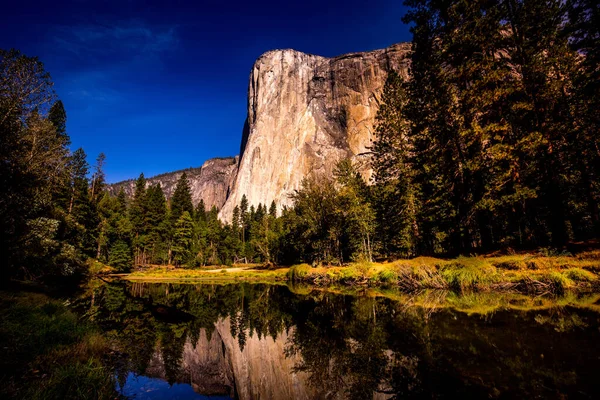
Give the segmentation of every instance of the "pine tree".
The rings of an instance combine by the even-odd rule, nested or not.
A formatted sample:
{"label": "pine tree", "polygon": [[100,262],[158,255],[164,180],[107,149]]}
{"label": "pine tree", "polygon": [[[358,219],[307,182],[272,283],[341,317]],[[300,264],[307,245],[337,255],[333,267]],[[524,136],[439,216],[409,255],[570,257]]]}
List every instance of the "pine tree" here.
{"label": "pine tree", "polygon": [[192,243],[194,230],[193,219],[188,211],[183,211],[183,212],[177,221],[175,225],[173,245],[173,258],[177,266],[178,265],[186,264],[190,260]]}
{"label": "pine tree", "polygon": [[[87,177],[89,166],[86,159],[87,156],[81,147],[74,152],[70,158],[69,163],[69,169],[71,177],[70,180],[71,194],[68,209],[68,213],[71,213],[74,204],[76,191],[78,185],[81,186],[83,181],[87,181]],[[83,186],[87,187],[87,182]]]}
{"label": "pine tree", "polygon": [[128,244],[125,241],[119,240],[111,247],[108,261],[111,266],[115,268],[120,272],[126,272],[130,270],[132,263],[132,259],[131,250]]}
{"label": "pine tree", "polygon": [[145,263],[145,252],[146,226],[145,221],[147,209],[146,190],[146,180],[142,172],[136,181],[134,194],[129,211],[129,218],[132,224],[133,244],[135,252],[134,263],[137,265],[141,265]]}
{"label": "pine tree", "polygon": [[207,261],[209,264],[216,265],[220,264],[222,261],[219,257],[219,247],[221,242],[222,236],[222,225],[218,217],[218,211],[216,207],[217,206],[213,206],[207,215],[207,232],[206,236],[207,242]]}
{"label": "pine tree", "polygon": [[[202,214],[200,217],[198,213],[199,211],[197,207],[196,214],[197,219],[194,222],[194,230],[192,242],[192,253],[194,257],[194,266],[206,265],[207,259],[207,223],[205,210],[202,208]],[[202,202],[202,207],[205,205]]]}
{"label": "pine tree", "polygon": [[63,104],[61,100],[57,100],[51,107],[48,114],[48,119],[54,126],[56,130],[56,134],[61,138],[65,146],[68,146],[70,143],[70,139],[67,133],[66,125],[67,119],[67,115]]}
{"label": "pine tree", "polygon": [[164,246],[164,241],[166,232],[164,230],[167,213],[167,205],[165,196],[160,183],[156,183],[148,188],[146,192],[146,210],[144,223],[147,234],[147,239],[146,243],[150,252],[149,256],[153,263],[162,261],[166,258]]}
{"label": "pine tree", "polygon": [[340,218],[338,196],[333,180],[325,178],[317,180],[314,176],[303,180],[301,188],[291,196],[293,201],[293,211],[288,214],[284,213],[285,221],[288,231],[284,241],[291,244],[289,251],[302,255],[302,260],[317,263],[339,263],[343,261],[342,246],[342,237],[344,233],[344,224]]}
{"label": "pine tree", "polygon": [[90,196],[89,181],[87,177],[89,166],[86,160],[86,154],[80,147],[73,155],[70,161],[70,168],[72,176],[72,190],[69,208],[69,212],[74,223],[67,228],[69,231],[67,240],[89,257],[97,256],[97,250],[98,246],[97,239],[98,231],[100,220],[96,205],[91,201]]}
{"label": "pine tree", "polygon": [[342,159],[336,166],[334,173],[338,184],[341,186],[336,200],[337,206],[337,212],[343,224],[344,240],[345,244],[343,254],[344,259],[351,258],[372,261],[372,238],[375,231],[375,214],[371,205],[369,197],[369,189],[356,168],[350,159]]}
{"label": "pine tree", "polygon": [[232,220],[231,225],[234,233],[239,233],[240,227],[240,208],[237,204],[234,208],[232,215]]}
{"label": "pine tree", "polygon": [[177,181],[175,190],[171,199],[171,217],[170,217],[172,221],[177,221],[182,214],[186,211],[191,215],[195,214],[194,213],[194,208],[192,203],[191,192],[189,184],[186,173],[184,172]]}
{"label": "pine tree", "polygon": [[194,212],[194,216],[196,221],[198,221],[202,220],[206,223],[206,209],[205,204],[203,199],[201,198]]}
{"label": "pine tree", "polygon": [[119,207],[119,213],[125,214],[125,213],[127,209],[127,199],[126,194],[123,188],[124,187],[121,187],[117,196]]}
{"label": "pine tree", "polygon": [[411,31],[413,35],[413,51],[411,57],[411,80],[408,84],[408,99],[404,114],[411,125],[409,141],[412,148],[411,163],[414,175],[413,184],[419,203],[416,219],[419,232],[418,253],[423,254],[432,254],[443,250],[456,249],[460,236],[456,229],[461,227],[458,222],[457,201],[461,201],[461,175],[459,167],[457,150],[461,148],[455,131],[447,122],[453,115],[450,109],[451,97],[447,83],[443,78],[443,63],[441,50],[439,46],[440,12],[434,8],[438,5],[425,0],[409,0],[404,3],[413,8],[405,15],[404,22],[413,24]]}
{"label": "pine tree", "polygon": [[566,5],[568,20],[565,32],[574,51],[584,55],[575,74],[574,82],[575,90],[575,100],[573,107],[579,115],[575,131],[576,136],[573,140],[571,149],[579,180],[575,190],[578,195],[582,209],[576,225],[584,236],[600,236],[600,187],[597,183],[600,179],[600,137],[597,130],[600,125],[600,74],[600,8],[595,0],[567,0]]}
{"label": "pine tree", "polygon": [[105,184],[105,174],[103,169],[105,163],[106,157],[104,153],[100,153],[96,160],[96,164],[94,167],[94,172],[92,176],[92,180],[91,195],[92,200],[95,201],[104,188]]}
{"label": "pine tree", "polygon": [[240,218],[242,238],[242,242],[244,247],[245,247],[246,240],[248,232],[250,222],[250,218],[248,213],[248,209],[249,205],[246,195],[244,194],[241,199],[240,206]]}
{"label": "pine tree", "polygon": [[539,194],[528,208],[537,212],[537,218],[532,221],[534,238],[543,238],[544,232],[550,235],[552,244],[558,247],[563,246],[569,238],[568,220],[569,216],[569,170],[568,151],[575,139],[573,135],[575,123],[570,103],[570,93],[574,91],[572,76],[576,68],[576,54],[569,49],[568,39],[561,34],[565,10],[561,0],[530,1],[520,0],[503,1],[510,42],[508,53],[512,63],[519,74],[520,86],[516,87],[521,100],[512,104],[511,117],[522,147],[521,151],[529,151],[527,168],[530,175],[525,177],[529,187],[539,187]]}
{"label": "pine tree", "polygon": [[545,245],[551,243],[560,248],[573,235],[571,227],[584,219],[580,199],[586,198],[590,215],[595,208],[593,195],[578,194],[578,187],[593,187],[575,182],[590,182],[590,169],[577,155],[584,149],[577,149],[577,143],[586,143],[582,120],[574,96],[579,57],[569,48],[569,40],[564,28],[566,17],[565,3],[558,0],[533,1],[523,0],[491,0],[432,2],[424,0],[406,1],[412,8],[405,20],[413,23],[412,79],[409,83],[409,98],[404,113],[410,123],[409,136],[415,187],[419,206],[418,221],[421,248],[424,252],[485,250],[502,245]]}
{"label": "pine tree", "polygon": [[376,117],[376,140],[373,146],[371,162],[374,172],[374,195],[373,204],[377,217],[377,234],[384,254],[404,255],[405,256],[414,254],[417,233],[416,220],[416,204],[415,191],[413,185],[413,173],[410,163],[409,125],[403,113],[407,100],[403,81],[399,75],[393,71],[389,74],[384,87],[381,104]]}

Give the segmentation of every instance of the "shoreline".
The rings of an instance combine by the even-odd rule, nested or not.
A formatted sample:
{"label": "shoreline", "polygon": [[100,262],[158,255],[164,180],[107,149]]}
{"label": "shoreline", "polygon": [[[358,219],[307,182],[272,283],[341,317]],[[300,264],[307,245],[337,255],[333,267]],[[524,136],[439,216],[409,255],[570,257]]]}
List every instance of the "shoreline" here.
{"label": "shoreline", "polygon": [[500,256],[460,257],[449,260],[428,257],[422,257],[385,263],[356,262],[345,266],[325,266],[315,267],[305,264],[267,269],[258,269],[255,264],[247,267],[196,269],[157,267],[128,274],[116,274],[111,276],[137,282],[194,282],[217,281],[283,282],[302,283],[317,286],[339,285],[353,287],[389,287],[408,292],[427,289],[436,289],[460,291],[470,290],[479,291],[506,291],[522,293],[559,293],[570,290],[600,291],[600,249],[576,255],[551,255],[527,254]]}

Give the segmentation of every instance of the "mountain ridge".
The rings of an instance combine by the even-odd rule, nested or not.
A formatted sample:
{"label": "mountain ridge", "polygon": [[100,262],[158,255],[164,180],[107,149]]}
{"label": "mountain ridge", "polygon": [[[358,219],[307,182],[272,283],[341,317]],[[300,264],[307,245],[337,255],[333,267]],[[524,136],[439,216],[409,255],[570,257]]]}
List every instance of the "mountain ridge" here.
{"label": "mountain ridge", "polygon": [[[146,177],[147,187],[159,182],[168,200],[172,196],[177,181],[184,172],[187,174],[192,196],[192,200],[195,206],[203,199],[207,210],[214,206],[220,209],[222,207],[229,192],[232,178],[237,171],[238,160],[238,156],[232,157],[217,157],[206,160],[201,167],[191,167],[175,171],[162,173],[151,177]],[[111,194],[115,195],[123,188],[127,197],[131,198],[134,193],[136,179],[129,179],[108,185],[108,189]]]}

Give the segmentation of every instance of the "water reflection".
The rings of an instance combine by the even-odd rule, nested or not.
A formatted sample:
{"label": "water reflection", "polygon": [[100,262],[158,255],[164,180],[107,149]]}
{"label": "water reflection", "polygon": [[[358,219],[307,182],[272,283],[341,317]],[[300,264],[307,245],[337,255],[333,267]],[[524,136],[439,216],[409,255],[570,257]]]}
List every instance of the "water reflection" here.
{"label": "water reflection", "polygon": [[[246,399],[374,398],[378,399],[467,397],[518,398],[599,398],[600,390],[596,380],[600,349],[597,345],[600,335],[599,295],[571,295],[561,299],[532,298],[516,295],[475,294],[460,296],[452,293],[429,292],[408,296],[392,292],[355,295],[305,288],[251,284],[210,285],[137,284],[118,282],[97,287],[84,306],[114,342],[121,361],[117,369],[119,388],[124,395],[136,394],[138,399],[147,394],[131,383],[136,377],[143,382],[165,382],[178,390],[184,386],[199,395]],[[165,386],[149,398],[176,398]]]}

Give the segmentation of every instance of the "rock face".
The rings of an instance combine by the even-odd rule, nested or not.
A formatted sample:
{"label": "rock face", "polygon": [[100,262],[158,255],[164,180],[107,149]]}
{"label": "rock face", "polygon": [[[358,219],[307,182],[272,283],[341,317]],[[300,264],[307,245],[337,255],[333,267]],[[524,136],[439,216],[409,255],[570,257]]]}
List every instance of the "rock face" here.
{"label": "rock face", "polygon": [[[207,396],[227,396],[241,400],[270,399],[306,400],[313,399],[346,399],[346,387],[341,387],[337,393],[328,392],[311,382],[309,373],[295,370],[302,362],[302,358],[298,353],[286,354],[285,350],[294,334],[294,328],[279,333],[276,339],[269,336],[260,337],[255,333],[250,336],[249,331],[244,348],[240,348],[238,340],[232,336],[229,318],[218,320],[209,340],[206,329],[202,328],[197,343],[191,343],[189,337],[184,345],[180,368],[175,379],[177,383],[189,383],[197,393]],[[157,347],[145,372],[146,376],[167,380],[164,358],[159,347]],[[374,391],[372,400],[386,400],[392,396]]]}
{"label": "rock face", "polygon": [[[294,367],[302,361],[299,355],[286,356],[284,351],[289,335],[293,335],[293,329],[289,332],[282,332],[276,340],[269,336],[260,338],[257,334],[249,335],[245,346],[241,349],[236,338],[232,337],[229,318],[218,321],[209,339],[206,330],[202,327],[197,343],[191,343],[188,338],[184,346],[180,368],[176,381],[180,383],[189,383],[197,393],[209,396],[227,396],[241,400],[264,399],[295,399],[302,400],[326,398],[318,394],[318,389],[309,385],[306,372],[294,372]],[[165,362],[158,346],[144,374],[150,377],[166,380]]]}
{"label": "rock face", "polygon": [[[302,179],[312,174],[330,174],[339,159],[350,157],[359,160],[363,159],[373,141],[375,117],[379,107],[380,97],[389,71],[393,69],[406,78],[408,74],[410,44],[406,43],[370,52],[348,54],[333,58],[328,58],[307,54],[292,50],[276,50],[265,53],[256,61],[251,71],[248,95],[248,116],[243,135],[239,167],[232,190],[220,213],[221,220],[230,221],[235,206],[239,204],[244,193],[251,205],[270,204],[273,200],[280,206],[292,204],[288,195],[300,187]],[[366,178],[370,177],[368,166],[364,165],[362,171]]]}
{"label": "rock face", "polygon": [[[229,193],[237,172],[237,168],[239,161],[237,155],[236,157],[216,158],[208,160],[199,168],[192,168],[163,174],[153,177],[147,179],[147,186],[160,183],[163,190],[167,198],[171,197],[175,189],[177,181],[184,171],[187,173],[194,205],[198,204],[202,198],[208,211],[213,205],[220,209],[222,208]],[[132,197],[135,189],[135,180],[129,180],[109,185],[109,191],[113,194],[117,195],[122,187],[128,197]]]}

